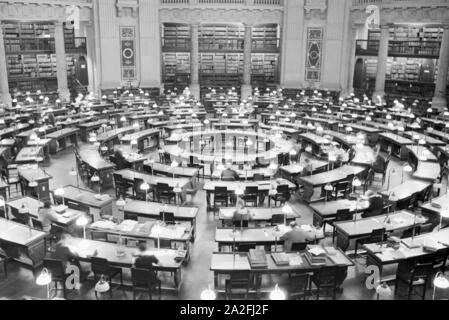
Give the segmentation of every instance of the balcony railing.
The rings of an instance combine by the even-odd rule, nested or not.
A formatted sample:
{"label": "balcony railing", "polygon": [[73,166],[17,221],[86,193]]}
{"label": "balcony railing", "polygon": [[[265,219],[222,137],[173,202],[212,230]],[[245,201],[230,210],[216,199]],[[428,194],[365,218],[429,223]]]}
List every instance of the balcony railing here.
{"label": "balcony railing", "polygon": [[[437,41],[389,41],[389,48],[388,52],[389,56],[396,57],[416,57],[435,58],[439,58],[440,50],[441,43]],[[377,56],[379,51],[379,40],[357,40],[356,45],[356,54],[360,55]]]}
{"label": "balcony railing", "polygon": [[422,0],[353,0],[352,6],[357,7],[362,7],[370,5],[386,6],[390,5],[401,4],[407,4],[407,6],[413,6],[414,4],[419,7],[421,7],[424,3],[427,5],[443,4],[447,4],[447,0],[427,0],[423,2]]}
{"label": "balcony railing", "polygon": [[283,7],[283,0],[160,0],[161,6],[177,6],[181,5],[188,6],[250,6],[273,7]]}
{"label": "balcony railing", "polygon": [[169,37],[166,37],[162,38],[162,47],[164,51],[176,50],[181,51],[190,51],[190,47],[191,39],[189,38],[183,38]]}

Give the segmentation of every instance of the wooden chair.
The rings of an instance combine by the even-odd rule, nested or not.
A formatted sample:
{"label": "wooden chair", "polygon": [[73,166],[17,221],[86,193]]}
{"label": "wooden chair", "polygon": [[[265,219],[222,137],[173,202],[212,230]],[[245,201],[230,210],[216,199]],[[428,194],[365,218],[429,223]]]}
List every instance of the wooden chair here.
{"label": "wooden chair", "polygon": [[336,299],[337,290],[339,285],[339,281],[338,276],[340,271],[340,267],[336,266],[329,267],[323,267],[313,274],[311,280],[309,292],[312,292],[312,283],[316,288],[316,299],[319,300],[322,295],[322,292],[331,292],[332,301]]}
{"label": "wooden chair", "polygon": [[62,260],[45,258],[43,262],[43,267],[47,269],[51,274],[52,282],[56,283],[55,284],[55,290],[58,290],[58,283],[62,283],[62,288],[64,299],[68,298],[67,297],[66,288],[66,281],[69,275],[65,272],[64,264]]}
{"label": "wooden chair", "polygon": [[112,279],[119,275],[120,277],[120,285],[123,286],[123,276],[122,269],[120,268],[110,266],[108,261],[106,259],[95,257],[91,257],[91,267],[94,274],[94,279],[95,283],[100,279],[102,275],[106,277],[109,283],[110,287],[110,295],[112,299]]}
{"label": "wooden chair", "polygon": [[159,301],[161,298],[161,280],[157,278],[156,273],[152,270],[133,268],[131,270],[131,274],[133,289],[133,299],[136,300],[138,290],[139,291],[147,291],[150,300],[152,300],[152,296],[156,288],[158,289]]}
{"label": "wooden chair", "polygon": [[92,231],[90,232],[91,236],[91,239],[95,241],[105,242],[109,242],[108,235],[108,233],[104,232]]}
{"label": "wooden chair", "polygon": [[215,187],[214,192],[214,210],[216,211],[219,206],[223,206],[228,207],[229,205],[229,195],[227,187]]}
{"label": "wooden chair", "polygon": [[307,242],[294,242],[296,243],[292,243],[291,250],[293,252],[300,252],[305,251],[309,243]]}
{"label": "wooden chair", "polygon": [[251,282],[251,276],[250,271],[235,271],[230,274],[230,278],[226,280],[225,285],[225,295],[227,300],[232,300],[233,294],[242,294],[245,296],[245,300],[249,300],[248,299],[249,290]]}
{"label": "wooden chair", "polygon": [[175,203],[176,201],[176,195],[173,191],[173,187],[172,189],[168,184],[158,183],[156,186],[156,191],[157,201],[160,202],[164,201],[168,202],[169,205],[173,199]]}
{"label": "wooden chair", "polygon": [[169,224],[176,224],[175,217],[174,213],[172,212],[160,212],[160,219],[166,223]]}
{"label": "wooden chair", "polygon": [[247,253],[251,250],[256,249],[256,243],[246,243],[244,244],[239,244],[237,248],[238,252],[241,253]]}
{"label": "wooden chair", "polygon": [[381,228],[383,229],[379,229],[373,230],[371,235],[370,236],[357,239],[355,243],[355,254],[357,257],[357,253],[359,245],[362,245],[376,243],[380,243],[385,241],[387,237],[386,230],[385,228]]}
{"label": "wooden chair", "polygon": [[395,296],[397,296],[400,282],[406,284],[408,288],[408,301],[411,297],[415,288],[422,287],[422,300],[425,300],[426,289],[431,278],[433,273],[433,263],[430,262],[421,264],[415,261],[411,263],[411,262],[406,260],[403,262],[399,263],[398,269],[396,274],[395,287]]}
{"label": "wooden chair", "polygon": [[349,221],[353,219],[353,215],[350,211],[349,209],[341,209],[343,210],[338,210],[336,214],[336,220],[330,223],[333,227],[333,235],[332,242],[335,243],[336,231],[335,225],[334,222],[338,222]]}
{"label": "wooden chair", "polygon": [[246,187],[245,190],[244,194],[242,197],[243,202],[244,200],[245,206],[249,206],[247,205],[250,204],[254,207],[257,207],[258,205],[258,188],[257,186],[255,187]]}
{"label": "wooden chair", "polygon": [[285,222],[285,218],[286,218],[284,214],[273,214],[271,221],[271,225],[274,226],[279,225],[283,225]]}
{"label": "wooden chair", "polygon": [[270,196],[269,201],[273,200],[275,203],[275,207],[277,207],[278,203],[278,202],[282,205],[289,201],[291,197],[290,191],[288,185],[279,185],[277,188],[277,194],[273,196]]}
{"label": "wooden chair", "polygon": [[144,182],[144,180],[139,178],[134,178],[133,185],[133,191],[135,199],[143,201],[146,201],[147,199],[147,191],[142,190],[141,187]]}

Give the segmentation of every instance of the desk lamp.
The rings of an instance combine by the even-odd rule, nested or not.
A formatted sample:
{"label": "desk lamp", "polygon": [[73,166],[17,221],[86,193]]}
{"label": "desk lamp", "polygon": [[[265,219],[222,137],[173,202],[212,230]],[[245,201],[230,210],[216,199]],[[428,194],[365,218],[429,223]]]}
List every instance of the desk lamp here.
{"label": "desk lamp", "polygon": [[286,300],[286,296],[285,292],[284,292],[280,289],[278,284],[277,283],[274,289],[270,294],[270,300],[277,301],[279,301]]}
{"label": "desk lamp", "polygon": [[75,177],[76,177],[77,188],[79,189],[79,178],[78,173],[73,167],[69,173],[70,176]]}
{"label": "desk lamp", "polygon": [[210,284],[207,289],[202,292],[200,296],[200,299],[204,301],[211,301],[216,300],[216,295],[215,291],[212,290]]}
{"label": "desk lamp", "polygon": [[123,212],[124,210],[125,205],[126,207],[126,202],[121,195],[120,198],[117,200],[116,204],[119,208],[120,206]]}
{"label": "desk lamp", "polygon": [[432,300],[435,300],[436,293],[436,289],[448,289],[449,287],[449,281],[448,279],[443,272],[438,272],[437,275],[436,275],[433,283],[434,287],[433,289]]}
{"label": "desk lamp", "polygon": [[387,298],[391,296],[392,292],[391,288],[390,288],[386,282],[385,282],[381,284],[376,288],[377,300],[380,300],[380,298]]}
{"label": "desk lamp", "polygon": [[77,226],[79,226],[83,228],[83,239],[86,240],[86,227],[89,222],[86,216],[82,215],[76,222]]}
{"label": "desk lamp", "polygon": [[36,280],[36,284],[39,286],[44,286],[46,287],[47,295],[47,300],[51,300],[50,295],[51,294],[50,285],[52,281],[52,277],[50,273],[47,268],[44,268]]}
{"label": "desk lamp", "polygon": [[414,170],[413,169],[408,163],[405,163],[403,166],[402,175],[401,184],[405,183],[404,182],[404,173],[410,173]]}
{"label": "desk lamp", "polygon": [[65,205],[65,201],[64,196],[65,192],[63,188],[62,187],[57,189],[54,192],[54,193],[57,197],[61,197],[63,202],[63,205]]}
{"label": "desk lamp", "polygon": [[148,192],[150,188],[150,186],[147,182],[143,182],[140,187],[141,190],[144,191],[146,196],[145,197],[146,202],[148,202]]}

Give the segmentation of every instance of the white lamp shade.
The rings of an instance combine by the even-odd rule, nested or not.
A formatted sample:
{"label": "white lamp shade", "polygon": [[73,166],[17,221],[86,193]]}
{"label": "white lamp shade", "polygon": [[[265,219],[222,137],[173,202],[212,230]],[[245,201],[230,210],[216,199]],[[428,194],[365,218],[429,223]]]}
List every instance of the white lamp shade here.
{"label": "white lamp shade", "polygon": [[277,284],[275,288],[270,294],[270,300],[278,301],[287,299],[286,298],[286,294],[281,290],[280,289],[278,285]]}
{"label": "white lamp shade", "polygon": [[200,299],[204,301],[211,301],[216,300],[216,294],[209,286],[209,288],[203,291],[200,296]]}
{"label": "white lamp shade", "polygon": [[82,227],[86,226],[89,222],[89,221],[86,216],[81,216],[76,222],[77,226],[81,226]]}
{"label": "white lamp shade", "polygon": [[49,285],[52,281],[52,279],[51,275],[45,267],[37,278],[36,280],[36,284],[40,286],[45,286]]}
{"label": "white lamp shade", "polygon": [[379,285],[376,289],[376,293],[380,296],[378,297],[387,297],[391,296],[392,292],[391,288],[385,283],[381,284],[383,285]]}
{"label": "white lamp shade", "polygon": [[59,188],[55,190],[54,193],[56,196],[63,196],[65,192],[63,188]]}
{"label": "white lamp shade", "polygon": [[449,280],[445,277],[443,273],[439,273],[435,278],[434,281],[434,285],[436,288],[443,289],[448,289],[449,287]]}

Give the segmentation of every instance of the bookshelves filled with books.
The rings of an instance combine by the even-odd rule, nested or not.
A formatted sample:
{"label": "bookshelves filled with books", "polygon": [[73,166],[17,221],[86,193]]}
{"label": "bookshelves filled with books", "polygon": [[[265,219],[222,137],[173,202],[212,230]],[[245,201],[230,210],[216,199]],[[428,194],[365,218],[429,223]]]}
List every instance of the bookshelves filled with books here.
{"label": "bookshelves filled with books", "polygon": [[243,76],[243,53],[200,53],[200,82],[202,86],[213,87],[239,87]]}
{"label": "bookshelves filled with books", "polygon": [[[9,22],[4,22],[2,26],[4,37],[8,75],[8,79],[11,93],[15,95],[20,92],[30,92],[39,90],[44,94],[51,94],[57,91],[57,71],[56,56],[54,42],[54,24],[50,22],[35,22],[31,23]],[[75,63],[76,57],[80,54],[85,54],[85,52],[78,52],[76,53],[67,53],[66,56],[67,69],[69,78],[75,76]],[[66,48],[76,48],[76,41],[74,30],[66,26],[64,30],[65,44]]]}
{"label": "bookshelves filled with books", "polygon": [[252,85],[258,87],[264,87],[278,83],[278,62],[279,56],[278,54],[264,53],[259,53],[255,54],[252,54],[251,70],[252,76]]}

